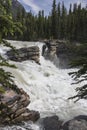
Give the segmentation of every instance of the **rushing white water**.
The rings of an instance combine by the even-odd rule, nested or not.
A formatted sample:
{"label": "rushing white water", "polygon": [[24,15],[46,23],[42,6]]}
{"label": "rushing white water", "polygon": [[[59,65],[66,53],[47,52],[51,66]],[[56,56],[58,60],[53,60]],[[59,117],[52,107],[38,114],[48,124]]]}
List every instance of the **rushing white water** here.
{"label": "rushing white water", "polygon": [[[71,78],[68,74],[70,72],[74,70],[68,69],[61,69],[55,66],[51,61],[43,59],[45,58],[41,56],[40,57],[40,61],[41,65],[39,65],[32,61],[27,61],[29,60],[20,63],[18,62],[14,62],[10,61],[10,63],[14,63],[18,67],[17,69],[9,68],[4,68],[8,71],[12,72],[12,73],[15,77],[15,82],[18,86],[19,88],[23,88],[30,96],[31,102],[29,106],[28,105],[29,109],[31,109],[39,111],[42,118],[43,117],[53,115],[57,115],[61,118],[59,119],[67,120],[76,116],[77,115],[86,114],[87,112],[87,101],[85,100],[81,100],[76,103],[75,103],[71,100],[67,100],[68,97],[72,96],[76,93],[75,90],[76,85],[71,85],[72,81],[73,82]],[[37,45],[40,47],[40,51],[43,44],[38,42],[25,42],[11,41],[12,45],[13,45],[17,48],[26,47],[30,46]],[[0,53],[4,54],[7,50],[7,48],[5,47],[1,47],[0,52]],[[37,130],[39,129],[37,125],[35,126],[35,130],[37,129]]]}

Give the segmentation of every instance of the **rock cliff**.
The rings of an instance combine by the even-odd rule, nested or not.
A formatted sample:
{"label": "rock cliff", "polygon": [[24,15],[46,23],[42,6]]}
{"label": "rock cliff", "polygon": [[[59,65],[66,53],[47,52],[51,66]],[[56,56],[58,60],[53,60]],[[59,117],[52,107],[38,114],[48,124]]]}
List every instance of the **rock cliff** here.
{"label": "rock cliff", "polygon": [[46,58],[52,60],[53,60],[53,59],[56,55],[56,50],[57,52],[56,48],[57,50],[55,42],[48,41],[44,41],[45,45],[44,43],[42,50],[42,55]]}
{"label": "rock cliff", "polygon": [[37,63],[39,63],[39,55],[40,57],[39,52],[39,47],[35,46],[31,46],[33,47],[24,48],[16,49],[15,52],[12,50],[8,51],[6,54],[10,60],[21,62],[27,60],[33,60]]}
{"label": "rock cliff", "polygon": [[12,90],[13,89],[7,90],[6,89],[5,93],[0,95],[0,124],[12,124],[21,123],[23,121],[29,121],[27,120],[35,121],[40,117],[39,112],[31,111],[26,107],[30,104],[30,98],[28,94],[23,91],[23,89],[19,89],[17,88],[18,90],[18,94],[17,92]]}
{"label": "rock cliff", "polygon": [[75,43],[71,43],[68,41],[58,40],[55,40],[51,41],[44,41],[45,45],[44,43],[42,50],[42,54],[45,58],[50,60],[54,62],[56,61],[55,65],[56,65],[61,68],[69,68],[70,66],[71,61],[75,59],[76,57],[77,59],[79,55],[77,53],[78,45]]}

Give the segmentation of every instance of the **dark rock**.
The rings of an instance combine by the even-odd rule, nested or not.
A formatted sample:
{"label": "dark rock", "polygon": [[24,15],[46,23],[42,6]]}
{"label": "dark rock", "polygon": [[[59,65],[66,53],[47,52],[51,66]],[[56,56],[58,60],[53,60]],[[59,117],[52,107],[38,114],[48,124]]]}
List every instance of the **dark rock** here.
{"label": "dark rock", "polygon": [[76,117],[73,119],[80,120],[83,119],[81,120],[86,120],[87,122],[87,115],[80,115]]}
{"label": "dark rock", "polygon": [[52,41],[44,41],[45,45],[43,45],[42,51],[42,55],[46,58],[51,60],[55,57],[56,53],[56,43]]}
{"label": "dark rock", "polygon": [[81,116],[78,116],[71,120],[66,122],[66,124],[65,122],[62,128],[62,130],[87,130],[87,116],[83,115],[79,115]]}
{"label": "dark rock", "polygon": [[16,51],[11,50],[6,53],[6,54],[10,60],[17,61],[17,62],[21,62],[27,60],[33,60],[37,63],[39,63],[39,47],[37,46],[31,46],[33,47],[24,48],[16,49]]}
{"label": "dark rock", "polygon": [[17,117],[23,113],[27,112],[26,111],[26,108],[21,108],[23,109],[19,109],[15,112],[15,116],[13,117]]}
{"label": "dark rock", "polygon": [[60,130],[62,124],[62,120],[61,122],[57,116],[53,116],[51,117],[47,117],[43,119],[43,126],[44,128],[42,129],[47,130]]}
{"label": "dark rock", "polygon": [[51,60],[55,65],[61,68],[68,68],[71,66],[69,65],[71,61],[75,58],[76,58],[76,54],[75,49],[76,51],[76,47],[75,43],[74,45],[70,43],[67,42],[69,41],[60,40],[56,40],[58,41],[52,40],[54,41],[44,41],[45,45],[43,45],[42,51],[42,55],[47,59]]}
{"label": "dark rock", "polygon": [[70,64],[72,61],[73,59],[74,61],[77,57],[78,60],[79,54],[77,53],[78,47],[76,44],[77,43],[71,43],[68,41],[61,40],[57,40],[56,43],[57,50],[56,53],[57,51],[57,56],[59,59],[59,67],[62,68],[70,68],[71,67]]}
{"label": "dark rock", "polygon": [[34,111],[30,111],[24,110],[26,111],[22,111],[24,112],[22,113],[18,116],[13,119],[12,122],[15,123],[25,121],[29,121],[29,120],[34,122],[38,120],[40,117],[40,116],[39,112]]}
{"label": "dark rock", "polygon": [[40,113],[37,111],[30,111],[31,116],[30,119],[30,120],[34,122],[38,120],[40,117]]}

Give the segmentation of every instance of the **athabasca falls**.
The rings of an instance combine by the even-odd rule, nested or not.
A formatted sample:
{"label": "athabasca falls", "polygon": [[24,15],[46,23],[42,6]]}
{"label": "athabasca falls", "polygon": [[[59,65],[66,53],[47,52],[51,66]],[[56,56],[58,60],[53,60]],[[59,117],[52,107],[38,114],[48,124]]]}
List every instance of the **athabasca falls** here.
{"label": "athabasca falls", "polygon": [[[50,60],[46,60],[41,54],[43,43],[39,42],[28,42],[10,41],[12,45],[16,47],[17,48],[25,47],[34,46],[34,45],[39,46],[40,52],[40,65],[34,62],[29,60],[21,62],[17,62],[9,61],[11,63],[16,65],[17,67],[17,69],[9,68],[5,67],[5,70],[10,71],[15,78],[14,79],[16,84],[19,88],[23,88],[26,93],[30,95],[31,102],[29,106],[29,109],[39,111],[40,113],[40,117],[42,118],[47,116],[56,115],[62,120],[64,120],[66,121],[76,116],[81,115],[86,115],[87,113],[87,104],[86,100],[81,100],[75,103],[74,102],[73,100],[68,100],[68,98],[76,94],[75,90],[76,86],[77,85],[71,85],[72,81],[73,82],[72,78],[67,74],[70,72],[74,70],[72,69],[61,69],[58,65],[59,60],[57,59],[55,60],[55,64],[51,61]],[[1,46],[0,51],[0,53],[6,57],[5,55],[4,55],[9,48],[8,48]],[[32,124],[32,128],[34,127],[36,129],[34,130],[38,130],[39,128],[39,126],[33,126],[35,124]],[[57,66],[55,65],[56,63],[57,65]]]}

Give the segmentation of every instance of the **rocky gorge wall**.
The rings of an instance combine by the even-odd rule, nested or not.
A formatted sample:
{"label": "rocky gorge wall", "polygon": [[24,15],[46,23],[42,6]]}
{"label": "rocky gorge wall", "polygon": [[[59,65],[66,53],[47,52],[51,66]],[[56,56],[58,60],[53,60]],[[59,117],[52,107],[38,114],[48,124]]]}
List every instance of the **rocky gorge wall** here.
{"label": "rocky gorge wall", "polygon": [[77,46],[76,44],[69,43],[68,41],[58,40],[55,40],[51,41],[44,41],[45,45],[43,45],[42,52],[42,54],[45,58],[50,60],[54,62],[54,58],[56,60],[56,64],[58,60],[57,68],[58,67],[63,69],[64,68],[70,68],[70,65],[71,61],[75,59],[76,58],[78,58],[78,55],[76,54]]}

